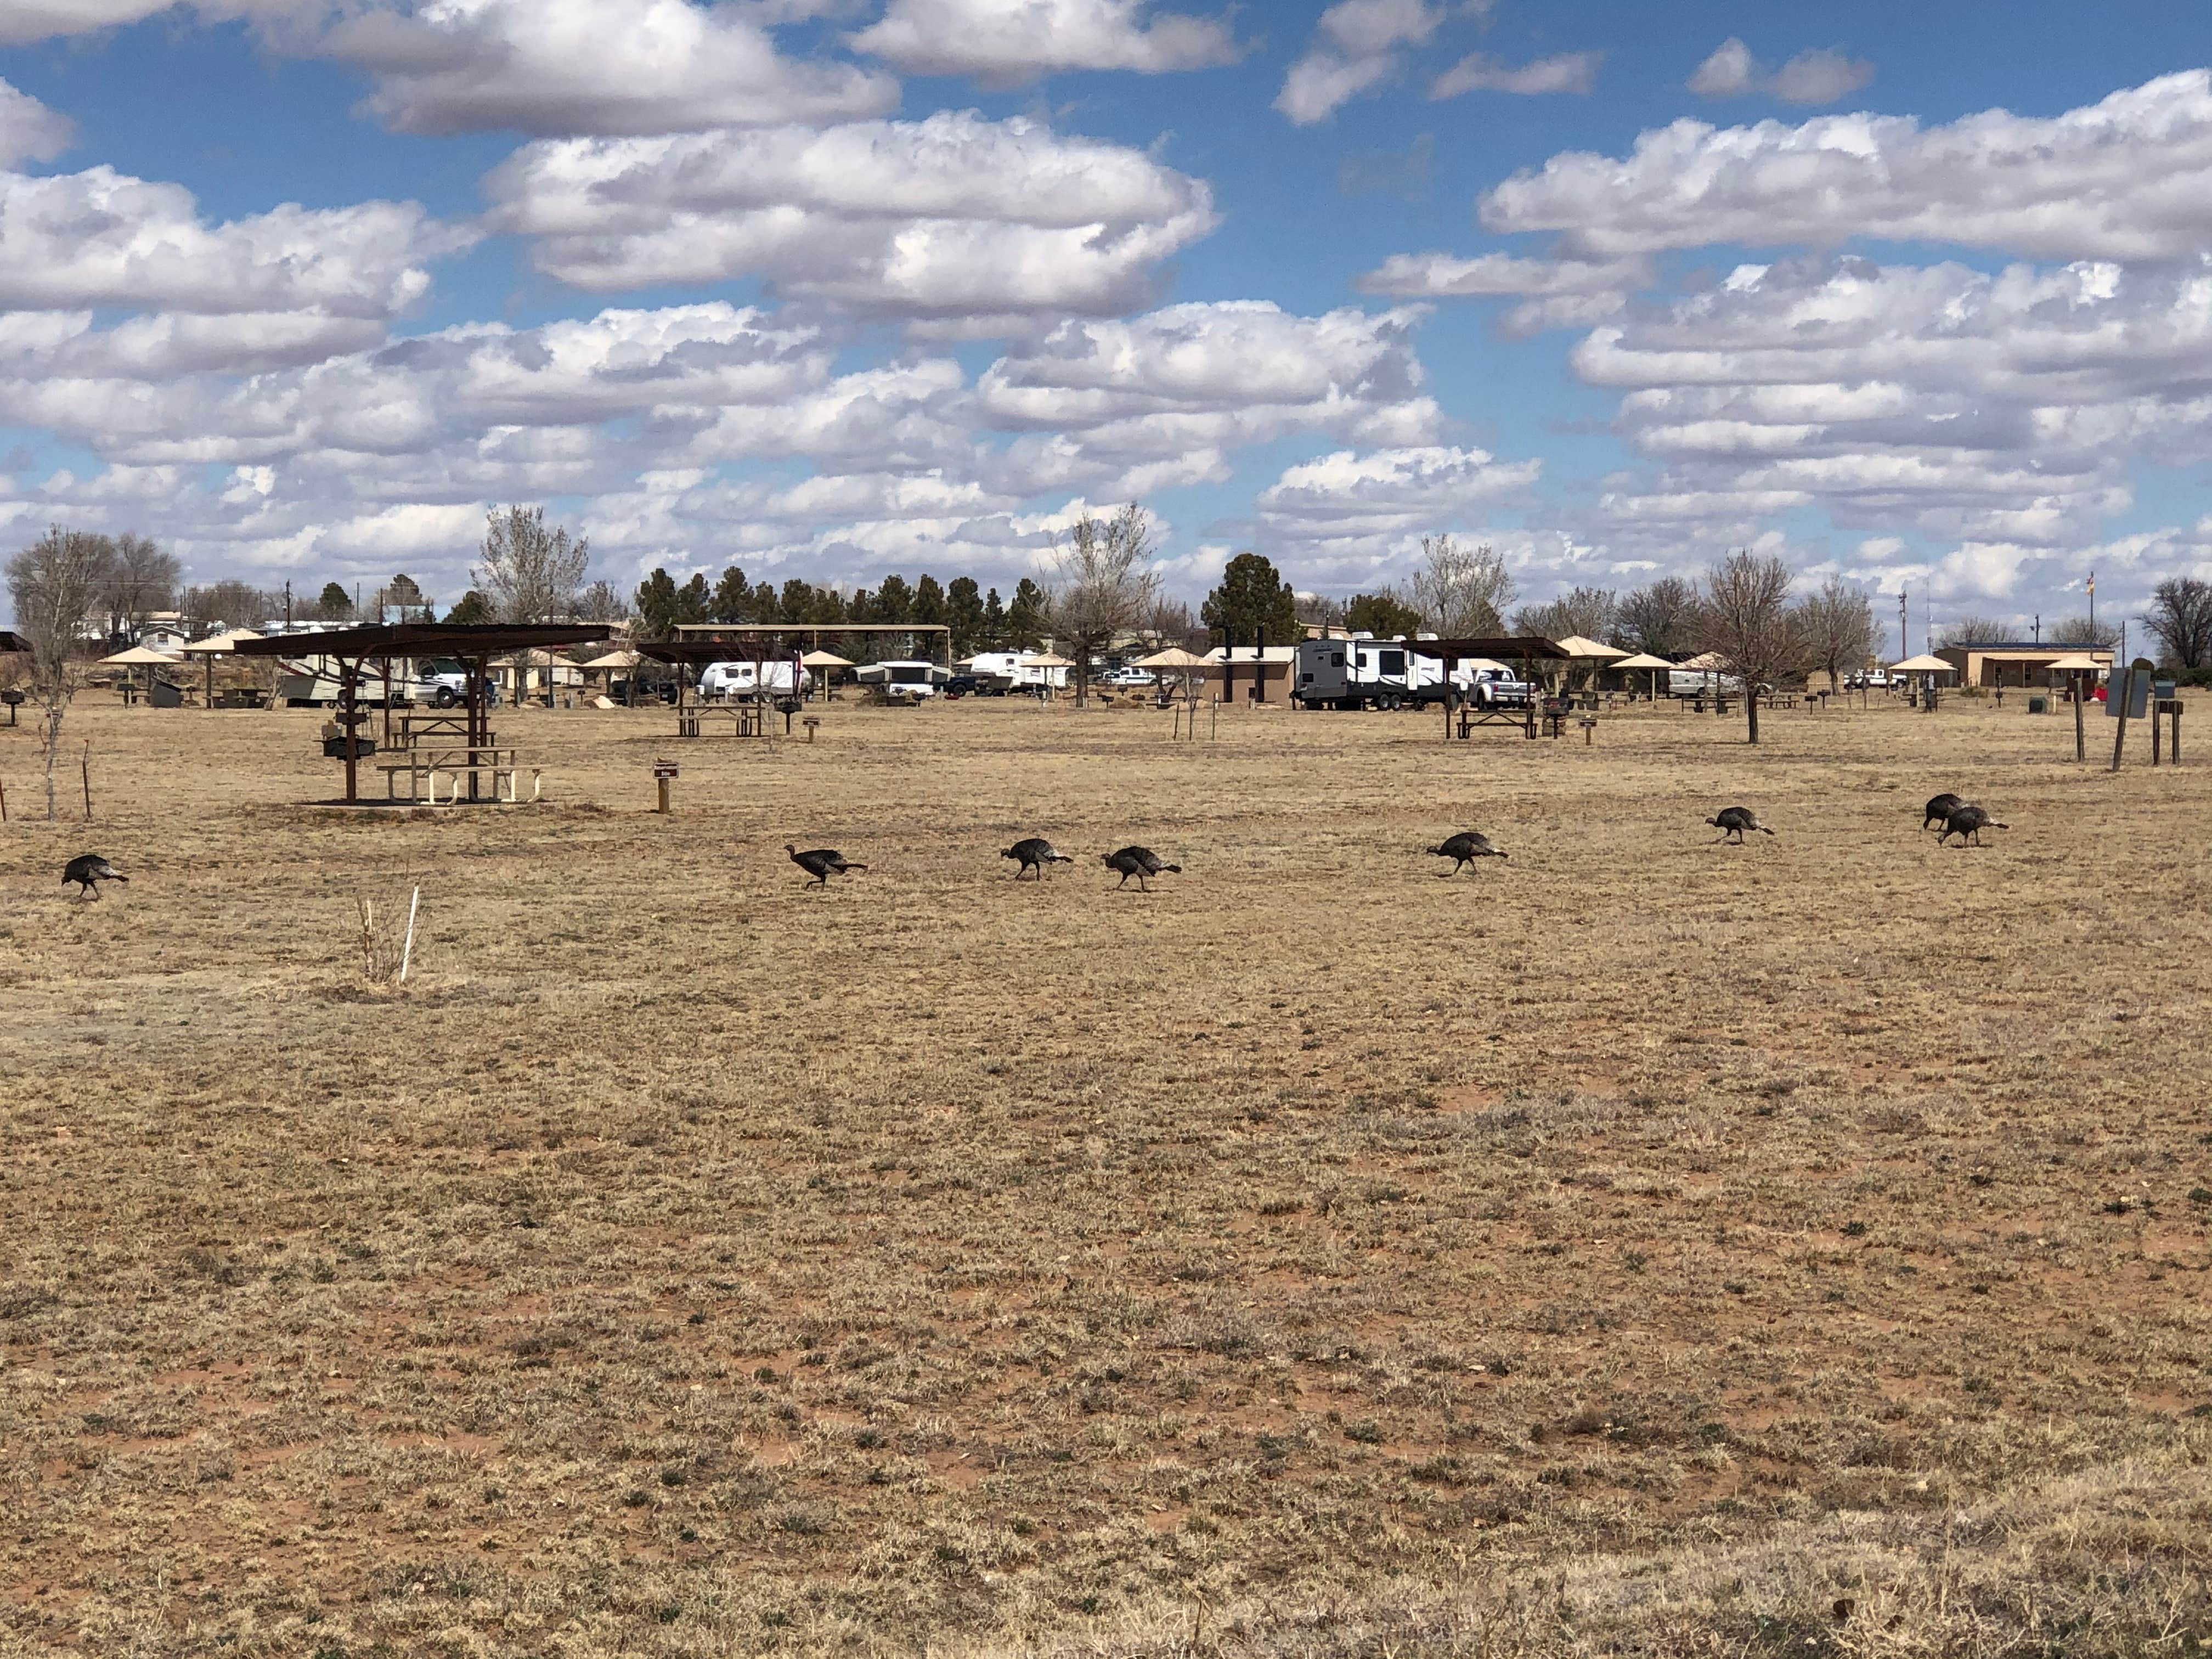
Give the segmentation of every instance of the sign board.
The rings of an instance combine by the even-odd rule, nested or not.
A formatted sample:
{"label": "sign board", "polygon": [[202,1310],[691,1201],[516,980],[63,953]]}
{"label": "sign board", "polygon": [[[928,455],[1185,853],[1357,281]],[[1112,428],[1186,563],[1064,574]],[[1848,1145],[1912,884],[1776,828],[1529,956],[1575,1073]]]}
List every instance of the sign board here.
{"label": "sign board", "polygon": [[670,761],[657,761],[653,767],[653,775],[657,780],[672,780],[679,777],[679,768],[677,763]]}
{"label": "sign board", "polygon": [[2116,665],[2111,675],[2106,702],[2107,714],[2117,717],[2124,708],[2128,720],[2147,719],[2153,673],[2148,669]]}

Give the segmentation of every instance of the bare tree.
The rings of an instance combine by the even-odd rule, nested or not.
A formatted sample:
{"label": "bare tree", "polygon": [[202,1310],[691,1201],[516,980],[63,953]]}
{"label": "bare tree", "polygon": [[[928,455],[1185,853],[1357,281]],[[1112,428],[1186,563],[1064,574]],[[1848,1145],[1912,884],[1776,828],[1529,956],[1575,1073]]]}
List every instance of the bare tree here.
{"label": "bare tree", "polygon": [[610,624],[629,619],[633,613],[629,602],[605,580],[594,582],[578,597],[574,612],[581,622]]}
{"label": "bare tree", "polygon": [[261,623],[282,609],[282,597],[264,592],[238,580],[229,579],[186,590],[182,598],[182,610],[195,626],[214,623],[226,629],[251,628]]}
{"label": "bare tree", "polygon": [[1162,647],[1170,646],[1186,647],[1200,631],[1196,616],[1186,601],[1162,594],[1155,594],[1144,625],[1144,630]]}
{"label": "bare tree", "polygon": [[1091,653],[1107,645],[1118,632],[1137,628],[1151,613],[1158,592],[1158,576],[1147,568],[1152,550],[1151,532],[1146,510],[1132,502],[1103,522],[1086,512],[1072,528],[1059,550],[1057,576],[1049,598],[1054,634],[1069,641],[1076,665],[1077,706],[1086,706]]}
{"label": "bare tree", "polygon": [[1972,643],[1986,644],[2009,641],[2020,636],[2021,631],[2016,623],[2010,623],[1970,613],[1947,623],[1935,631],[1936,641],[1945,647]]}
{"label": "bare tree", "polygon": [[1674,659],[1689,648],[1698,635],[1701,601],[1694,582],[1670,575],[1629,593],[1618,608],[1615,623],[1620,643],[1632,645],[1639,651]]}
{"label": "bare tree", "polygon": [[2212,662],[2212,584],[2196,578],[2179,577],[2161,581],[2154,590],[2151,605],[2143,620],[2153,635],[2160,641],[2169,662],[2185,669],[2197,669]]}
{"label": "bare tree", "polygon": [[1346,606],[1343,601],[1330,597],[1311,592],[1300,592],[1296,595],[1296,614],[1301,625],[1322,627],[1334,630],[1345,628]]}
{"label": "bare tree", "polygon": [[572,538],[564,527],[547,528],[543,508],[516,505],[489,514],[480,565],[471,570],[471,581],[489,603],[496,620],[510,623],[546,622],[574,614],[588,562],[588,543],[585,538]]}
{"label": "bare tree", "polygon": [[54,526],[37,542],[11,557],[6,570],[16,629],[28,644],[33,662],[29,695],[42,712],[46,817],[51,821],[56,813],[54,773],[63,720],[70,703],[82,684],[89,658],[84,636],[86,623],[97,614],[112,577],[116,550],[107,537]]}
{"label": "bare tree", "polygon": [[1502,559],[1486,544],[1470,550],[1457,546],[1448,533],[1423,538],[1424,563],[1411,577],[1408,598],[1425,627],[1446,637],[1493,636],[1504,631],[1503,609],[1512,601],[1517,589]]}
{"label": "bare tree", "polygon": [[2050,640],[2054,644],[2088,647],[2108,649],[2116,647],[2120,637],[2120,629],[2115,625],[2094,621],[2084,617],[2075,617],[2061,621],[2050,630]]}
{"label": "bare tree", "polygon": [[112,540],[112,556],[100,599],[107,613],[110,635],[126,634],[136,635],[149,612],[169,608],[174,602],[181,571],[180,562],[146,537],[127,532]]}
{"label": "bare tree", "polygon": [[1602,641],[1612,629],[1619,608],[1617,595],[1611,590],[1578,586],[1567,594],[1542,605],[1522,607],[1515,615],[1513,624],[1515,633],[1537,635],[1555,640],[1577,635]]}
{"label": "bare tree", "polygon": [[1755,556],[1747,550],[1736,551],[1708,574],[1702,617],[1704,647],[1720,659],[1721,672],[1739,681],[1743,691],[1751,744],[1759,742],[1758,708],[1760,688],[1775,686],[1803,666],[1806,649],[1796,617],[1787,603],[1790,580],[1787,567],[1777,557]]}
{"label": "bare tree", "polygon": [[1830,576],[1820,590],[1800,603],[1796,613],[1808,663],[1828,674],[1831,692],[1840,690],[1842,673],[1865,668],[1875,646],[1875,625],[1870,603],[1865,591],[1839,577]]}

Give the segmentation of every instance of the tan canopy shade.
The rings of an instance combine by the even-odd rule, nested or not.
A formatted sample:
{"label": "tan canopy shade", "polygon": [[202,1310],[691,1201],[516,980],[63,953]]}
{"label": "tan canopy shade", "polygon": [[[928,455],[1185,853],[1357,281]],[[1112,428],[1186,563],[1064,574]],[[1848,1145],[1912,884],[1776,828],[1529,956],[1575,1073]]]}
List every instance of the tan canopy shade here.
{"label": "tan canopy shade", "polygon": [[582,669],[599,671],[635,668],[641,659],[637,652],[617,649],[580,665]]}
{"label": "tan canopy shade", "polygon": [[181,660],[180,656],[137,646],[99,659],[100,665],[178,665]]}
{"label": "tan canopy shade", "polygon": [[261,635],[251,629],[238,629],[227,631],[184,646],[182,649],[186,654],[227,654],[234,653],[240,641],[262,638]]}
{"label": "tan canopy shade", "polygon": [[2080,653],[2061,657],[2044,665],[2048,671],[2065,672],[2102,672],[2107,665]]}
{"label": "tan canopy shade", "polygon": [[1570,635],[1555,641],[1560,649],[1571,659],[1618,659],[1628,655],[1626,652],[1583,636]]}
{"label": "tan canopy shade", "polygon": [[1181,647],[1170,647],[1136,661],[1133,665],[1152,670],[1193,671],[1207,669],[1214,665],[1207,658],[1193,653]]}
{"label": "tan canopy shade", "polygon": [[1073,661],[1054,653],[1048,653],[1032,656],[1026,656],[1018,659],[1017,666],[1042,669],[1061,669],[1073,668],[1077,665]]}
{"label": "tan canopy shade", "polygon": [[1609,667],[1615,670],[1660,671],[1674,669],[1676,664],[1647,653],[1643,653],[1608,664]]}
{"label": "tan canopy shade", "polygon": [[1932,654],[1922,654],[1892,665],[1892,672],[1915,673],[1955,672],[1954,665]]}
{"label": "tan canopy shade", "polygon": [[1703,672],[1719,672],[1725,669],[1724,660],[1717,654],[1709,651],[1677,665],[1686,671]]}
{"label": "tan canopy shade", "polygon": [[800,659],[802,665],[811,669],[837,669],[854,666],[851,660],[827,650],[817,649],[805,653]]}

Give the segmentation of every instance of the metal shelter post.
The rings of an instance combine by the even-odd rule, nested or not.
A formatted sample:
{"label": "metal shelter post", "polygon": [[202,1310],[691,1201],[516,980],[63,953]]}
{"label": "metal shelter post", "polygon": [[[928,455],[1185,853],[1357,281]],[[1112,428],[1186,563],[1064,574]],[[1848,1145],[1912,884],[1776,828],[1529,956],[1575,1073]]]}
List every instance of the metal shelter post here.
{"label": "metal shelter post", "polygon": [[358,679],[362,659],[340,658],[341,680],[340,718],[344,753],[347,804],[357,803],[357,760],[356,735]]}

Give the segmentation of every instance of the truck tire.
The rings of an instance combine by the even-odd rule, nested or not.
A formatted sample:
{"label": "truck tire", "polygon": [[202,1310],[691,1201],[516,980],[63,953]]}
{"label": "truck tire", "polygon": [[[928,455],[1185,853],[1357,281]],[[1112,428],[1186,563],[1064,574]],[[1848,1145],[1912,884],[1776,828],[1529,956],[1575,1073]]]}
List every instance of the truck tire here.
{"label": "truck tire", "polygon": [[449,687],[441,685],[436,692],[434,699],[434,706],[441,709],[449,708],[456,705],[459,700],[456,693]]}

